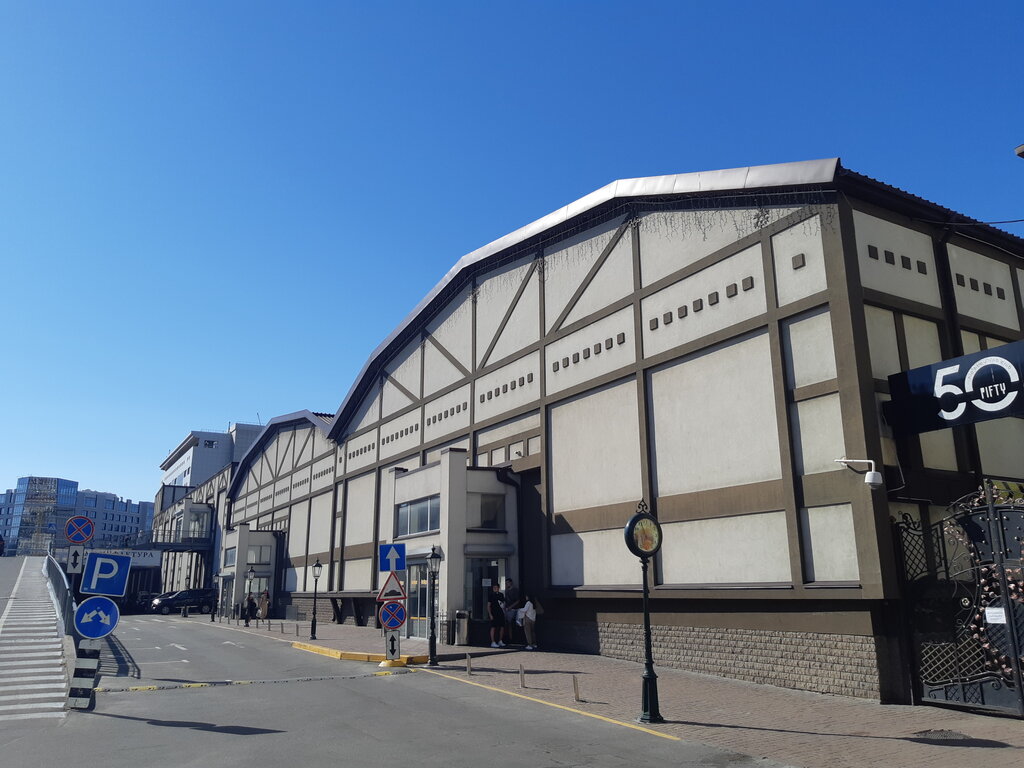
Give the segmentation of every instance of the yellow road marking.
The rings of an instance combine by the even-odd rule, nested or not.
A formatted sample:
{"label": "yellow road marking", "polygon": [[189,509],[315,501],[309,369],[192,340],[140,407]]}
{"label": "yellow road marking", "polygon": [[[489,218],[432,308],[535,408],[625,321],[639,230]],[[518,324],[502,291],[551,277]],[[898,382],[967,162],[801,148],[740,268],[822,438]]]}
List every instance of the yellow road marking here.
{"label": "yellow road marking", "polygon": [[574,713],[606,722],[640,731],[670,740],[681,741],[680,737],[660,732],[632,723],[621,721],[559,704],[546,701],[499,688],[471,681],[429,669],[417,668],[413,671],[434,674],[452,680],[512,696],[518,698]]}

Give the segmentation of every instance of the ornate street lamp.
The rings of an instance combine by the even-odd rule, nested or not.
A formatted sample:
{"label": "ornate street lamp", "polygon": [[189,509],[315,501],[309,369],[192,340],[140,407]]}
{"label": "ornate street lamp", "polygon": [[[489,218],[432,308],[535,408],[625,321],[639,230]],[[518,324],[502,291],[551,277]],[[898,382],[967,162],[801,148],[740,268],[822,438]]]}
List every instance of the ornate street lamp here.
{"label": "ornate street lamp", "polygon": [[248,597],[251,593],[252,589],[252,583],[256,575],[254,567],[250,565],[246,573],[247,579],[247,585],[246,594],[243,598],[241,614],[242,613],[247,623],[249,621],[248,612]]}
{"label": "ornate street lamp", "polygon": [[436,651],[436,587],[440,564],[443,558],[436,546],[432,546],[430,555],[426,558],[428,567],[429,585],[429,635],[428,639],[429,649],[428,666],[438,666]]}
{"label": "ornate street lamp", "polygon": [[311,629],[310,640],[316,640],[317,610],[317,597],[318,581],[322,573],[323,566],[320,561],[318,557],[311,569],[314,580],[314,589],[313,612],[311,623]]}
{"label": "ornate street lamp", "polygon": [[656,674],[653,663],[649,604],[648,562],[657,554],[662,542],[662,530],[660,524],[649,512],[646,504],[642,499],[638,504],[636,512],[627,523],[624,530],[625,542],[629,550],[640,559],[642,575],[643,615],[645,661],[642,679],[642,711],[637,721],[643,723],[661,723],[665,722],[660,712]]}

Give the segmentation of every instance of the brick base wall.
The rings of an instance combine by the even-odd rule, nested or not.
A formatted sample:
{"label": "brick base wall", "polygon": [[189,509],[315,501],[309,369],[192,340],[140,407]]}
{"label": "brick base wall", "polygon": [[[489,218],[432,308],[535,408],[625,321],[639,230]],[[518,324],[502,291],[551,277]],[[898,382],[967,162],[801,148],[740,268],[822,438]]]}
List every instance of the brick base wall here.
{"label": "brick base wall", "polygon": [[[652,626],[652,642],[655,665],[782,687],[880,700],[880,683],[875,638],[865,636],[765,630]],[[544,632],[552,644],[642,663],[644,659],[643,630],[641,625],[601,622],[585,625],[553,621],[544,623]]]}

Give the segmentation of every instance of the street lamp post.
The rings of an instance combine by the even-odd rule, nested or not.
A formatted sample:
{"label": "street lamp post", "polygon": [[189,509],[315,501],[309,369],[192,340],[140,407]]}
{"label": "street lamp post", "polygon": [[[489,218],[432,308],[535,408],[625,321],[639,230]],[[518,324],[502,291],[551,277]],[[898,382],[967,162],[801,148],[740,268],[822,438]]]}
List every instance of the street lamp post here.
{"label": "street lamp post", "polygon": [[318,557],[312,568],[312,573],[314,580],[314,591],[313,610],[312,615],[310,640],[316,640],[317,610],[317,599],[318,581],[321,575],[323,567]]}
{"label": "street lamp post", "polygon": [[646,503],[641,499],[636,512],[627,523],[624,530],[625,540],[628,549],[640,559],[642,575],[642,601],[645,661],[642,679],[642,711],[637,720],[642,723],[660,723],[665,722],[660,712],[657,683],[657,676],[654,670],[650,624],[648,567],[649,561],[657,554],[662,542],[662,530],[660,524],[649,512]]}
{"label": "street lamp post", "polygon": [[436,652],[436,585],[442,556],[437,550],[436,546],[432,546],[430,555],[426,558],[428,567],[429,585],[429,609],[428,666],[438,666]]}
{"label": "street lamp post", "polygon": [[243,600],[241,613],[244,614],[244,618],[247,626],[249,621],[248,610],[248,597],[251,593],[252,589],[252,583],[256,575],[254,567],[250,565],[246,573],[247,579],[247,585],[246,594]]}

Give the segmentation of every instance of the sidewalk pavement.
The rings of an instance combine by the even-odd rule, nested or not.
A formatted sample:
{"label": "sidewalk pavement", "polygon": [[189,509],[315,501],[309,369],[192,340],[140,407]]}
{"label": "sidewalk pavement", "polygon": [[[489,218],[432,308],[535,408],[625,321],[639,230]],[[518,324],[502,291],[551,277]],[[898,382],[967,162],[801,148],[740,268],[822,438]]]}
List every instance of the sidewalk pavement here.
{"label": "sidewalk pavement", "polygon": [[[403,638],[401,652],[412,657],[409,666],[391,672],[415,670],[530,700],[532,706],[553,706],[650,732],[662,737],[706,744],[795,766],[811,768],[837,768],[882,765],[900,768],[961,768],[965,765],[983,765],[987,768],[1024,766],[1024,721],[1006,717],[976,714],[938,707],[881,705],[868,700],[798,691],[725,679],[662,667],[655,666],[663,724],[636,724],[641,708],[641,664],[601,656],[544,650],[526,651],[517,646],[497,649],[437,644],[439,667],[426,667],[427,640]],[[384,641],[380,629],[319,622],[316,641],[309,640],[309,623],[271,621],[253,625],[246,631],[280,637],[297,632],[297,648],[348,659],[368,656],[374,665],[384,657]],[[471,673],[467,671],[467,655],[471,656]],[[581,699],[575,699],[574,679]]]}

